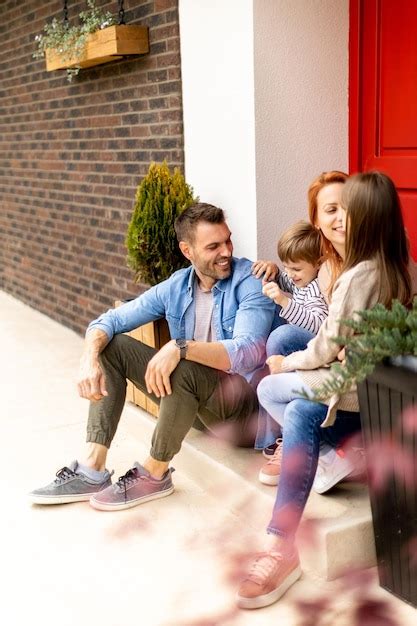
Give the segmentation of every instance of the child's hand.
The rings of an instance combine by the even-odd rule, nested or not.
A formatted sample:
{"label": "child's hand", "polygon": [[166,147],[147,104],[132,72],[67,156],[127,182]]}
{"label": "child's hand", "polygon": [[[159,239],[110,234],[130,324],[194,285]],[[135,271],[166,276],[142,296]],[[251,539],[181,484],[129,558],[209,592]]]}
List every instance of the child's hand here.
{"label": "child's hand", "polygon": [[279,272],[279,269],[277,265],[271,261],[263,260],[258,260],[253,263],[252,268],[252,273],[256,278],[260,278],[263,276],[263,281],[270,281],[276,278]]}
{"label": "child's hand", "polygon": [[281,355],[274,355],[269,357],[266,361],[266,363],[269,367],[270,371],[271,374],[275,374],[282,373],[282,362],[285,357]]}
{"label": "child's hand", "polygon": [[337,355],[337,359],[344,365],[346,362],[346,357],[345,348],[343,347],[339,352]]}
{"label": "child's hand", "polygon": [[285,308],[288,304],[289,298],[282,292],[277,283],[273,282],[263,282],[263,286],[262,290],[263,294],[271,299],[278,305]]}

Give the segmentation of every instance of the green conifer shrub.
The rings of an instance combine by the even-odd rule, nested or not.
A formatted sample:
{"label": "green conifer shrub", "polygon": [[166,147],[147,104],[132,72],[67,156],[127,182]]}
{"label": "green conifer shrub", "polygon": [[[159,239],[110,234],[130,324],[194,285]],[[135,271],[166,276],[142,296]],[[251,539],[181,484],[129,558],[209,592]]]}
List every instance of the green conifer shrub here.
{"label": "green conifer shrub", "polygon": [[176,167],[172,174],[165,160],[162,164],[152,163],[147,174],[139,185],[136,194],[132,217],[128,229],[125,243],[128,251],[127,265],[134,270],[136,281],[146,283],[152,286],[166,279],[175,271],[188,265],[188,261],[184,257],[179,249],[174,228],[175,219],[180,213],[198,200],[193,195],[193,190],[186,182],[183,175]]}
{"label": "green conifer shrub", "polygon": [[375,368],[378,363],[389,357],[395,357],[409,355],[417,356],[417,295],[414,299],[412,308],[408,309],[395,299],[391,308],[387,309],[384,305],[378,304],[370,309],[357,312],[355,319],[344,319],[341,323],[353,330],[353,336],[339,336],[333,340],[346,350],[346,358],[344,364],[334,363],[331,367],[331,377],[319,388],[314,390],[314,400],[320,401],[327,399],[336,393],[341,394],[348,392],[354,383],[362,382]]}

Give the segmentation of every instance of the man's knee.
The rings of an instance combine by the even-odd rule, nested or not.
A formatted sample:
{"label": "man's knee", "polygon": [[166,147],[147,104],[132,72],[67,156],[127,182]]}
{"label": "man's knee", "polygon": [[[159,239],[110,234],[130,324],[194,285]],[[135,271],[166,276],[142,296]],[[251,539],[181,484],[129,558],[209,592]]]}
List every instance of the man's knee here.
{"label": "man's knee", "polygon": [[146,365],[154,355],[157,350],[125,334],[116,334],[104,349],[100,355],[100,361],[103,367],[108,363],[127,370],[129,364],[142,363]]}
{"label": "man's knee", "polygon": [[201,364],[195,362],[182,360],[171,374],[171,385],[173,394],[180,392],[192,393],[199,401],[206,401],[213,392],[218,382],[218,374],[216,370]]}
{"label": "man's knee", "polygon": [[271,396],[271,385],[273,385],[273,376],[269,375],[263,378],[259,383],[257,387],[257,394],[259,401],[263,407],[266,402],[267,404],[273,399]]}
{"label": "man's knee", "polygon": [[104,349],[100,355],[100,360],[113,360],[114,357],[119,355],[125,352],[131,341],[135,341],[130,337],[126,335],[122,334],[117,334],[113,336],[113,337]]}

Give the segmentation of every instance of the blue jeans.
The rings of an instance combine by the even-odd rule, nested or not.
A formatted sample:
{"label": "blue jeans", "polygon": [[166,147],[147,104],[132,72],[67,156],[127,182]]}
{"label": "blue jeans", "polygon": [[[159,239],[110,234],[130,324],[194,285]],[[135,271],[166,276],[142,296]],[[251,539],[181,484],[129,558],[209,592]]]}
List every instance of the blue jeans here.
{"label": "blue jeans", "polygon": [[274,355],[281,355],[286,356],[299,350],[305,350],[307,343],[315,336],[312,333],[300,327],[289,324],[285,324],[276,328],[269,336],[266,346],[267,357]]}
{"label": "blue jeans", "polygon": [[326,405],[303,399],[295,399],[288,403],[284,413],[283,434],[283,451],[279,484],[271,520],[266,532],[287,538],[291,541],[297,529],[313,484],[318,462],[320,443],[325,442],[334,447],[338,446],[345,440],[359,431],[361,426],[359,413],[339,411],[334,425],[327,428],[321,428],[321,424],[326,417],[327,409]]}
{"label": "blue jeans", "polygon": [[[296,326],[288,324],[283,324],[275,329],[270,335],[267,341],[266,347],[267,357],[274,355],[281,355],[286,356],[296,351],[305,349],[307,344],[315,335],[306,330]],[[268,414],[264,408],[260,405],[258,430],[254,448],[257,449],[262,449],[272,444],[281,434],[281,429],[277,423]],[[270,373],[267,367],[263,375]],[[258,376],[257,383],[263,377]]]}
{"label": "blue jeans", "polygon": [[289,372],[287,373],[271,374],[263,378],[260,382],[257,388],[257,394],[259,403],[267,412],[270,417],[282,428],[285,416],[285,411],[289,403],[298,398],[303,398],[305,393],[310,399],[313,393],[310,387],[306,385],[301,376],[295,372]]}

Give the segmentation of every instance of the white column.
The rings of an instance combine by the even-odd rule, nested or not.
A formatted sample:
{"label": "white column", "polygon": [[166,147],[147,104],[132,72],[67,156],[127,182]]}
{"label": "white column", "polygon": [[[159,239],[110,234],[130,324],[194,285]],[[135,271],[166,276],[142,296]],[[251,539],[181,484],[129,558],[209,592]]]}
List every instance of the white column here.
{"label": "white column", "polygon": [[253,45],[253,0],[179,0],[184,123],[185,169],[187,182],[193,186],[201,201],[212,203],[225,209],[232,234],[236,255],[254,258],[257,252],[256,211],[255,134]]}
{"label": "white column", "polygon": [[276,259],[276,240],[283,230],[299,219],[307,218],[307,188],[312,179],[322,171],[332,169],[348,170],[348,0],[254,0],[254,26],[257,204],[258,256]]}

